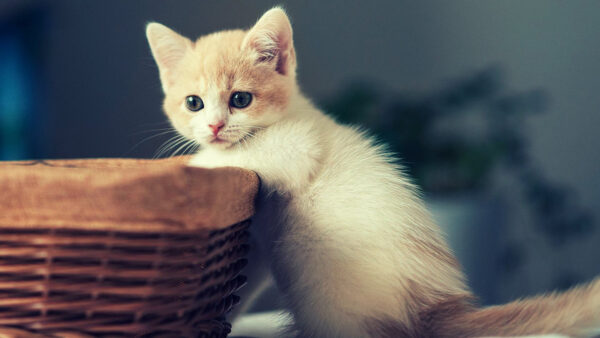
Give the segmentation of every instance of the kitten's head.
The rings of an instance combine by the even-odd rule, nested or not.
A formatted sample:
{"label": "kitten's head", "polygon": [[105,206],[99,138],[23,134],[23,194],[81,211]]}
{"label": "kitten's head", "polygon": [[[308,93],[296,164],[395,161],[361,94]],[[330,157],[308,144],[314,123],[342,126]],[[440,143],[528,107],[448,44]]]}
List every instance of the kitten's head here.
{"label": "kitten's head", "polygon": [[291,96],[296,90],[295,72],[296,61],[292,38],[292,30],[288,17],[282,9],[276,7],[266,12],[251,29],[246,31],[238,30],[223,31],[203,36],[194,42],[157,23],[149,23],[145,32],[159,70],[165,98],[163,107],[173,126],[184,136],[204,146],[226,148],[238,142],[258,129],[266,127],[280,119],[287,109]]}

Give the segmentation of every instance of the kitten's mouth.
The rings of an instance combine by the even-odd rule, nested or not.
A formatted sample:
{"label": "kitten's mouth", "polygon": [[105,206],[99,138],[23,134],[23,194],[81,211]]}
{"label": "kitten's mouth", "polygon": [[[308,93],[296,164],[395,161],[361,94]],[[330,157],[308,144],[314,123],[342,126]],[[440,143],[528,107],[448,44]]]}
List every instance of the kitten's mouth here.
{"label": "kitten's mouth", "polygon": [[221,144],[232,143],[228,140],[224,139],[217,136],[215,136],[208,142],[211,144]]}

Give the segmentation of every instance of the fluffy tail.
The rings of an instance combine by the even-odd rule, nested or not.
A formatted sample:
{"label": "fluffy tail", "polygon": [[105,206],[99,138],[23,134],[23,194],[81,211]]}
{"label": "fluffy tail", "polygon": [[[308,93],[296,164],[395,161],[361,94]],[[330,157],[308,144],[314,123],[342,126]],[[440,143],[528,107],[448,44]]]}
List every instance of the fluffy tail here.
{"label": "fluffy tail", "polygon": [[[600,277],[591,283],[574,288],[566,292],[534,297],[498,306],[494,306],[481,309],[442,316],[443,308],[436,311],[439,316],[432,314],[430,332],[432,336],[445,337],[515,336],[524,335],[559,334],[574,337],[592,337],[600,334]],[[442,320],[436,322],[435,317]]]}

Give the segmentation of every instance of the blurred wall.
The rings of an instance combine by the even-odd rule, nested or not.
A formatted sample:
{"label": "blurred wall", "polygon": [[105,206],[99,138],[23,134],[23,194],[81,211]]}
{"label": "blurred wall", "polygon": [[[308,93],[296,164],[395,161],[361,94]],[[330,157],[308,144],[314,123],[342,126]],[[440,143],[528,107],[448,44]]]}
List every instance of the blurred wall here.
{"label": "blurred wall", "polygon": [[[48,112],[44,130],[48,136],[44,145],[44,157],[151,156],[165,138],[157,137],[134,147],[139,141],[152,134],[151,130],[165,127],[160,109],[162,97],[157,71],[145,41],[144,26],[149,21],[159,21],[188,36],[193,37],[224,28],[249,27],[267,8],[282,2],[292,17],[299,63],[299,77],[303,90],[318,101],[328,97],[350,80],[364,78],[383,83],[394,90],[417,92],[441,86],[452,78],[492,65],[501,65],[505,71],[508,84],[515,89],[544,88],[551,98],[547,114],[531,117],[528,126],[531,136],[529,151],[549,177],[574,187],[582,205],[595,210],[595,219],[600,221],[600,133],[596,130],[600,124],[600,64],[600,19],[600,1],[549,1],[545,0],[517,1],[409,1],[363,2],[338,0],[326,1],[162,1],[158,0],[132,1],[109,0],[97,1],[52,0],[48,1],[24,1],[12,7],[42,7],[47,10],[49,22],[44,45],[45,104],[37,108]],[[600,272],[600,236],[597,231],[592,235],[558,251],[546,245],[533,234],[514,225],[508,233],[530,239],[535,248],[531,258],[534,263],[511,281],[515,286],[506,296],[542,290],[551,286],[549,281],[561,266],[571,266],[583,280]]]}

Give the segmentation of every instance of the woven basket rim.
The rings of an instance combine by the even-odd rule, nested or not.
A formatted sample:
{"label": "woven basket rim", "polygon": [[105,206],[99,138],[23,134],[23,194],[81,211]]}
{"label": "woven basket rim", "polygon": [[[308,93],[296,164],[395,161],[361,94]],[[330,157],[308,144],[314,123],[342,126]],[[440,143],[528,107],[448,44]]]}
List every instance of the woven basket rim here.
{"label": "woven basket rim", "polygon": [[253,171],[231,167],[208,169],[187,166],[187,157],[177,157],[169,159],[150,160],[146,159],[86,159],[0,162],[0,228],[33,228],[74,229],[144,232],[152,231],[187,232],[202,229],[220,229],[248,218],[254,214],[254,200],[258,191],[259,179]]}

